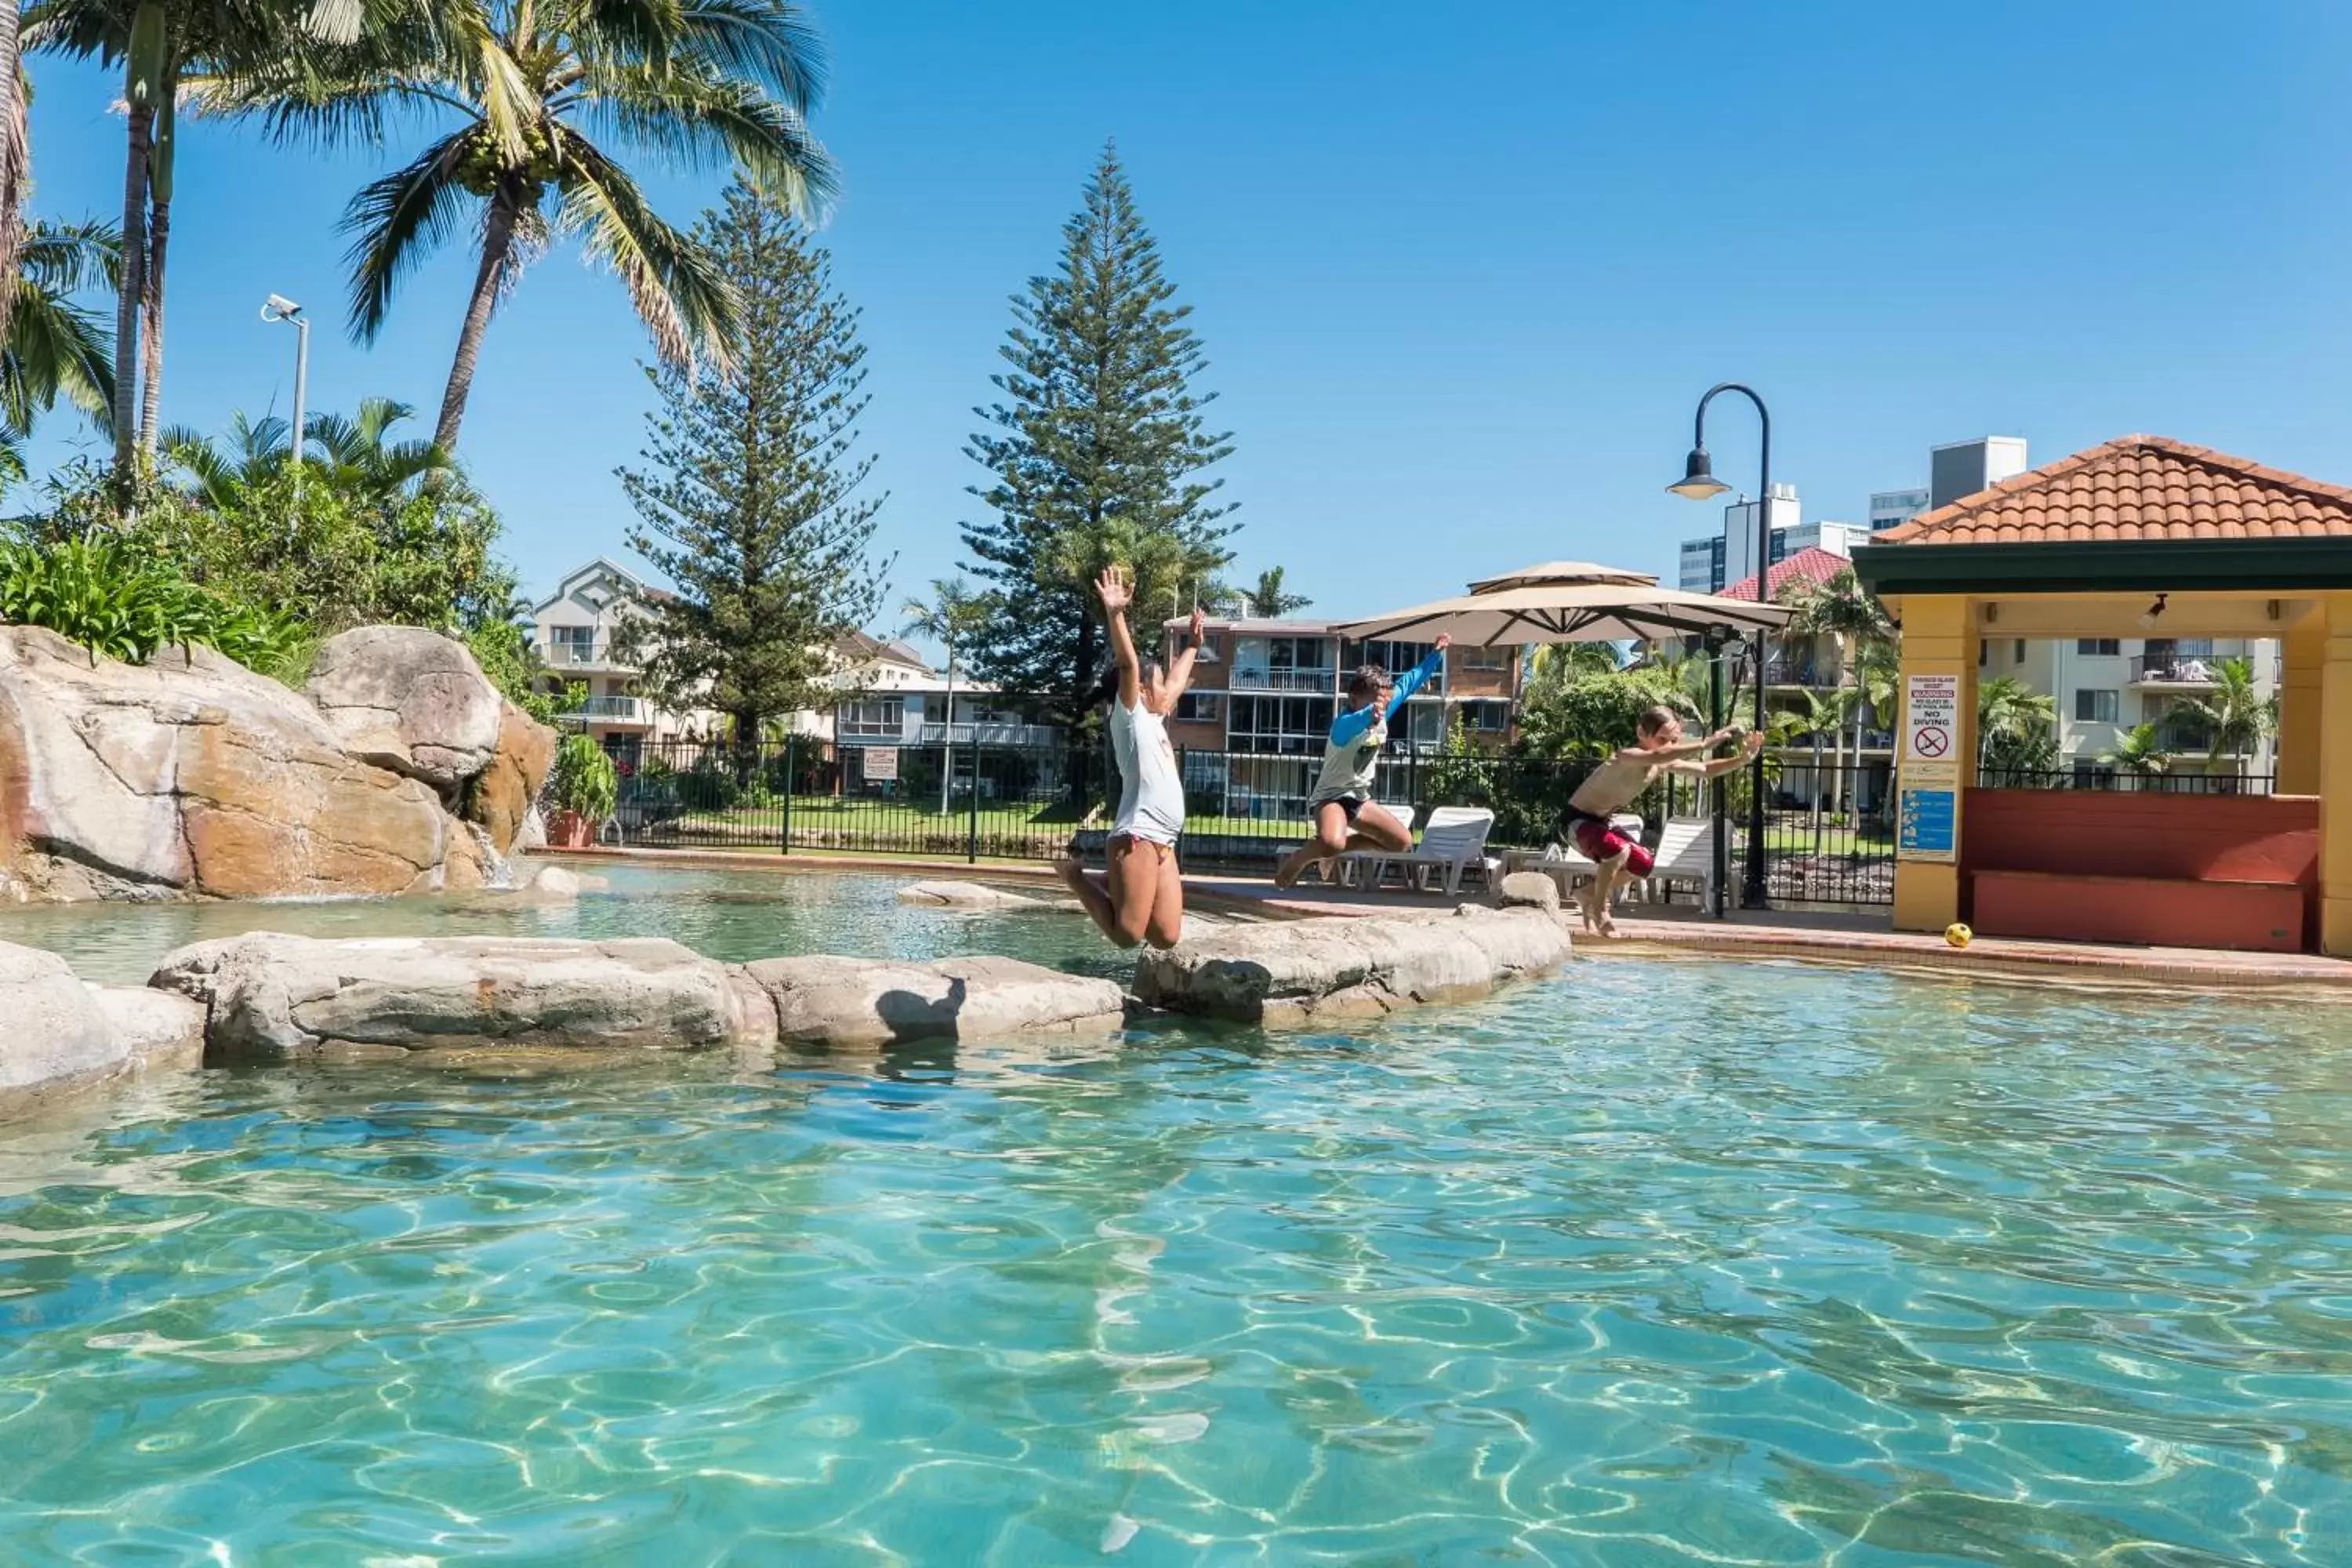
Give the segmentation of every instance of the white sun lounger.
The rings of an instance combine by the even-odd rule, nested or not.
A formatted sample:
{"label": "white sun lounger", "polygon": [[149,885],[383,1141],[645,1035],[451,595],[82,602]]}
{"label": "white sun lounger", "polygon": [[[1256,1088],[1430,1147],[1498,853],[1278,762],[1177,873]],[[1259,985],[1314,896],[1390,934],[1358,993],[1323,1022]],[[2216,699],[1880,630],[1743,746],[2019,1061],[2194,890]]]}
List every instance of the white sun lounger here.
{"label": "white sun lounger", "polygon": [[1714,824],[1710,818],[1668,820],[1662,830],[1661,840],[1654,853],[1654,864],[1647,881],[1647,896],[1654,902],[1659,891],[1680,882],[1698,887],[1705,907],[1712,907],[1715,880],[1714,858]]}
{"label": "white sun lounger", "polygon": [[1443,872],[1444,894],[1457,896],[1465,872],[1475,868],[1490,886],[1499,863],[1485,855],[1485,845],[1495,822],[1495,814],[1487,808],[1441,807],[1433,811],[1415,848],[1406,852],[1355,851],[1340,857],[1341,862],[1355,862],[1370,889],[1377,889],[1389,868],[1397,868],[1409,883],[1428,890],[1432,873]]}

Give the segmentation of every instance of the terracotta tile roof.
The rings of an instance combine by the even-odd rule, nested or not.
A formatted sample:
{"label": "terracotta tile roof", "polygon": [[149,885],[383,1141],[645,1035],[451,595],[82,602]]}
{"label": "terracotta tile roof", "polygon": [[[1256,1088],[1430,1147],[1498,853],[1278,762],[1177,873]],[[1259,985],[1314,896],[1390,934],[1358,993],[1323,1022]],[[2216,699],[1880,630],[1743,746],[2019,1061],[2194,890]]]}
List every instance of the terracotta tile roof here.
{"label": "terracotta tile roof", "polygon": [[2134,434],[2007,479],[1878,534],[1873,542],[1885,544],[1960,544],[2064,542],[2352,537],[2352,490],[2163,437]]}
{"label": "terracotta tile roof", "polygon": [[[1774,603],[1795,584],[1816,585],[1827,582],[1840,571],[1853,567],[1848,558],[1817,547],[1810,547],[1770,566],[1768,584]],[[1724,590],[1721,597],[1752,600],[1756,597],[1756,578],[1751,574]]]}

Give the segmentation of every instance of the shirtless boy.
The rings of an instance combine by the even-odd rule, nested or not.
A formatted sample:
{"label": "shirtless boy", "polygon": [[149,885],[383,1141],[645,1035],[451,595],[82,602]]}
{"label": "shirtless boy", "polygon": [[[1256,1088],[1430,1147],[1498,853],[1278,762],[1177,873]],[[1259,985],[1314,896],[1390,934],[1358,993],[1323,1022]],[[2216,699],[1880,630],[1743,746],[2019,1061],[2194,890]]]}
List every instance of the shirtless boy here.
{"label": "shirtless boy", "polygon": [[1599,868],[1584,899],[1584,925],[1588,931],[1614,936],[1609,904],[1620,879],[1647,876],[1654,866],[1650,851],[1617,829],[1611,818],[1633,804],[1662,773],[1711,779],[1733,772],[1761,752],[1762,737],[1752,733],[1732,754],[1702,762],[1709,752],[1741,736],[1738,727],[1727,728],[1699,742],[1684,742],[1679,719],[1665,707],[1651,707],[1637,719],[1637,744],[1616,752],[1590,774],[1571,797],[1562,821],[1571,843]]}
{"label": "shirtless boy", "polygon": [[1179,766],[1164,724],[1189,684],[1203,626],[1203,613],[1195,608],[1188,644],[1165,670],[1158,661],[1139,662],[1126,617],[1132,591],[1119,568],[1106,569],[1096,585],[1108,624],[1118,680],[1108,729],[1123,786],[1108,843],[1106,873],[1099,886],[1070,854],[1057,858],[1055,868],[1104,934],[1122,949],[1148,941],[1156,948],[1171,948],[1181,940],[1184,895],[1174,847],[1185,824],[1186,808]]}

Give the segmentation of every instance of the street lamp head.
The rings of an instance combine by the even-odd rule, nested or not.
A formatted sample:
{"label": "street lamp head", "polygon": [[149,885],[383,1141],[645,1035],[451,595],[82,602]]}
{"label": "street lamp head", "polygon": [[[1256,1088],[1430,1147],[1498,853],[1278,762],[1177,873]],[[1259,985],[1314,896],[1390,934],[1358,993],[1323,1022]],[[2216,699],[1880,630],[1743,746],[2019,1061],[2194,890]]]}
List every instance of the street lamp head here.
{"label": "street lamp head", "polygon": [[1682,480],[1667,487],[1668,491],[1693,500],[1704,500],[1727,492],[1730,489],[1712,475],[1709,457],[1705,447],[1701,446],[1693,447],[1686,459],[1686,473]]}
{"label": "street lamp head", "polygon": [[276,293],[268,296],[260,313],[265,321],[274,322],[297,318],[302,308],[299,304]]}

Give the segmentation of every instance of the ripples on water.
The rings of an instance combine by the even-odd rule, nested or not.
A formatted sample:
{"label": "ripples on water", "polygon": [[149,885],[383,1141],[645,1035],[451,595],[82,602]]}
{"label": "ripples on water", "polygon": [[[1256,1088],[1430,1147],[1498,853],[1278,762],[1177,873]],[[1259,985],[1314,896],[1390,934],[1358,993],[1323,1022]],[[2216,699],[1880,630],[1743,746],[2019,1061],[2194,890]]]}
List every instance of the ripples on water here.
{"label": "ripples on water", "polygon": [[1760,964],[1580,962],[1565,980],[1337,1037],[1168,1027],[1058,1058],[946,1049],[808,1061],[747,1079],[713,1062],[510,1079],[424,1069],[214,1073],[128,1090],[69,1122],[0,1133],[0,1534],[12,1563],[1339,1563],[2220,1564],[2352,1563],[2351,1077],[2330,1009],[2119,998]]}

